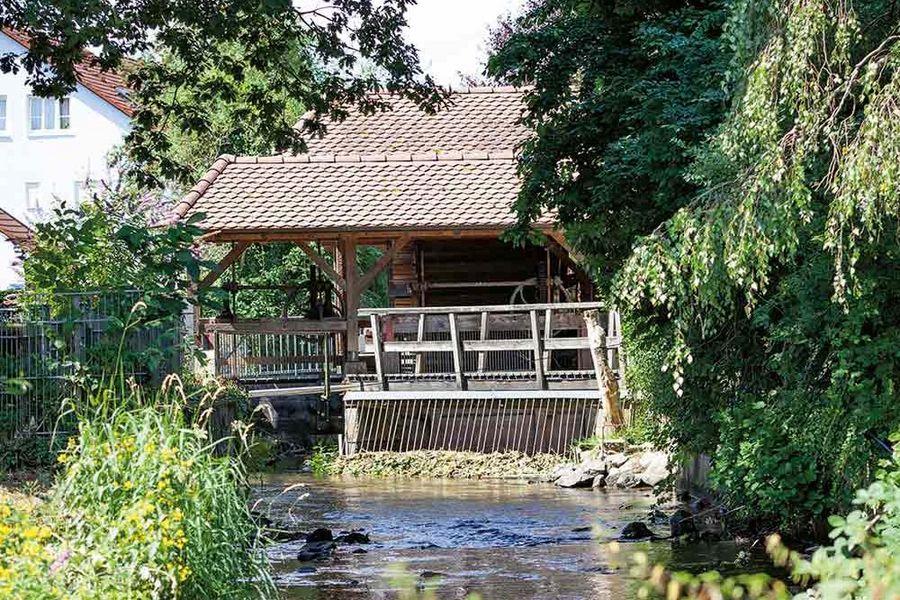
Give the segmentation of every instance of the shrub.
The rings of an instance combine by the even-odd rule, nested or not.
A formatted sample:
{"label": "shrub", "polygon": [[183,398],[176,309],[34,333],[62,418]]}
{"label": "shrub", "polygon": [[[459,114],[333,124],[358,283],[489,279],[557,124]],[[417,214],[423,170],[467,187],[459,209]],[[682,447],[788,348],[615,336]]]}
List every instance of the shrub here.
{"label": "shrub", "polygon": [[[793,597],[797,600],[814,600],[892,599],[900,597],[900,446],[900,433],[891,437],[896,446],[892,460],[885,462],[874,483],[856,492],[854,503],[857,508],[844,517],[834,516],[830,518],[832,544],[817,549],[808,560],[785,547],[778,536],[771,536],[766,545],[776,565],[789,568],[795,583],[809,589]],[[669,573],[662,566],[651,567],[645,556],[638,559],[634,572],[646,581],[644,593],[656,593],[672,600],[683,598],[787,599],[792,597],[787,584],[764,574],[743,575],[725,578],[714,572],[695,575],[684,573]]]}
{"label": "shrub", "polygon": [[13,535],[3,537],[16,541],[0,546],[0,588],[7,597],[40,598],[263,598],[274,594],[257,528],[249,513],[241,463],[232,456],[216,456],[201,419],[187,420],[183,394],[172,393],[172,386],[148,403],[135,391],[124,395],[105,387],[95,400],[92,414],[80,420],[78,431],[58,460],[64,467],[46,502],[32,518],[0,504],[0,512],[13,520],[5,525]]}

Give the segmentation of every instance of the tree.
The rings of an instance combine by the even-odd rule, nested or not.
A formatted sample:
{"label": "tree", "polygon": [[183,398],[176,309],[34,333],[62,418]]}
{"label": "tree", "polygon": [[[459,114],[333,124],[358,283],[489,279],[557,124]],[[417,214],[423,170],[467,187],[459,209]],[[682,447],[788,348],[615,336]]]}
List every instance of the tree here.
{"label": "tree", "polygon": [[[192,176],[191,167],[173,159],[167,128],[201,136],[217,126],[201,107],[212,100],[233,108],[242,125],[241,135],[263,139],[270,148],[303,150],[305,136],[322,132],[321,120],[311,119],[304,130],[297,129],[288,107],[296,103],[318,116],[340,117],[353,107],[368,112],[384,108],[384,101],[371,93],[386,89],[401,94],[429,111],[442,101],[443,94],[419,68],[416,50],[402,39],[406,8],[412,0],[335,0],[326,7],[304,8],[288,0],[240,0],[145,2],[137,0],[85,2],[70,0],[16,0],[0,4],[0,25],[27,32],[32,42],[24,58],[9,54],[0,56],[0,72],[25,70],[29,84],[37,95],[61,96],[75,89],[77,65],[85,59],[95,61],[102,69],[126,71],[132,101],[136,108],[132,130],[126,138],[126,153],[140,185],[161,186],[171,181],[187,182]],[[374,67],[363,71],[355,68],[362,58]]]}
{"label": "tree", "polygon": [[515,33],[490,61],[495,72],[534,82],[527,118],[537,133],[525,146],[520,165],[526,181],[518,207],[523,226],[551,207],[595,265],[610,298],[626,311],[630,329],[641,328],[641,347],[629,347],[633,354],[663,358],[655,364],[641,359],[640,387],[656,416],[657,439],[680,451],[712,454],[714,482],[746,516],[776,518],[781,524],[803,526],[849,504],[852,491],[868,478],[877,454],[873,440],[882,440],[900,424],[895,392],[900,381],[900,328],[897,225],[900,217],[900,130],[895,112],[900,91],[898,17],[894,3],[786,0],[628,3],[548,2],[521,17]]}
{"label": "tree", "polygon": [[629,254],[636,236],[647,234],[689,200],[697,186],[685,176],[695,148],[722,119],[727,100],[722,84],[727,62],[720,51],[719,37],[726,14],[721,2],[619,1],[602,3],[568,0],[533,2],[512,26],[508,23],[501,28],[500,45],[487,64],[490,76],[517,84],[534,86],[527,96],[526,122],[535,133],[524,145],[519,163],[525,181],[517,207],[523,228],[546,210],[557,210],[572,242],[591,258],[604,288]]}

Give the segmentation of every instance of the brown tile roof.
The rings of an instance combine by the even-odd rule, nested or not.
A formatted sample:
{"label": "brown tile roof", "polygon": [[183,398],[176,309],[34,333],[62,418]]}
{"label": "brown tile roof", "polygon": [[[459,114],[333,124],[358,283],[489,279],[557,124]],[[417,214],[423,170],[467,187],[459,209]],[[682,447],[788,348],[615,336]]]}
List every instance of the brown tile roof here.
{"label": "brown tile roof", "polygon": [[431,116],[425,113],[408,100],[400,98],[390,99],[392,110],[369,116],[354,111],[343,122],[333,123],[326,122],[327,133],[323,138],[307,140],[310,153],[381,153],[402,152],[417,153],[455,151],[483,151],[514,150],[526,137],[529,131],[518,123],[524,107],[522,99],[523,90],[511,87],[475,88],[452,93],[450,106]]}
{"label": "brown tile roof", "polygon": [[508,151],[491,154],[480,152],[413,155],[316,155],[261,157],[220,157],[206,176],[175,208],[180,217],[193,212],[206,214],[203,226],[206,230],[232,232],[245,230],[324,232],[339,231],[404,231],[450,229],[496,230],[505,228],[516,222],[511,208],[520,187],[513,154]]}
{"label": "brown tile roof", "polygon": [[4,210],[0,208],[0,234],[13,243],[19,245],[29,243],[32,237],[32,231],[23,223]]}
{"label": "brown tile roof", "polygon": [[[105,101],[129,117],[133,116],[134,108],[123,94],[128,88],[124,79],[119,73],[102,70],[98,64],[96,57],[89,52],[85,52],[85,59],[75,66],[76,76],[79,83]],[[24,47],[29,49],[30,43],[28,35],[23,32],[4,27],[1,32]]]}
{"label": "brown tile roof", "polygon": [[[298,156],[248,157],[223,156],[217,159],[208,173],[175,208],[177,219],[192,213],[206,214],[201,226],[224,237],[229,233],[255,231],[307,232],[444,230],[448,229],[503,230],[516,222],[512,208],[521,187],[513,151],[528,133],[518,122],[522,107],[522,91],[511,88],[479,89],[453,94],[450,108],[429,117],[406,101],[397,100],[394,110],[369,116],[354,113],[345,122],[330,124],[326,137],[310,142],[310,153]],[[550,226],[550,219],[540,221],[541,226]]]}

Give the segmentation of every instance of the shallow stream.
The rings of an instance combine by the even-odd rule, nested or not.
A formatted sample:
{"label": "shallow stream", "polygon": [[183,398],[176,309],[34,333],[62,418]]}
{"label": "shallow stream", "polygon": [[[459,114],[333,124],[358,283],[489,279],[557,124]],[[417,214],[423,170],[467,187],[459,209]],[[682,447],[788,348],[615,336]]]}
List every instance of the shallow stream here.
{"label": "shallow stream", "polygon": [[[269,475],[256,485],[257,509],[274,519],[305,531],[321,526],[337,531],[365,528],[373,543],[363,546],[339,546],[333,560],[302,564],[295,559],[303,542],[280,543],[271,550],[278,583],[287,599],[352,599],[393,597],[398,584],[390,579],[391,571],[402,565],[412,580],[433,582],[438,598],[463,598],[469,593],[479,593],[484,600],[523,600],[537,598],[626,600],[637,597],[635,583],[628,573],[627,556],[637,551],[647,552],[654,561],[697,572],[710,568],[731,571],[739,551],[732,542],[676,546],[666,541],[620,544],[621,552],[613,556],[604,542],[614,538],[627,522],[646,519],[654,499],[648,492],[563,489],[549,485],[497,480],[315,479],[305,475]],[[656,528],[660,536],[668,533],[663,526]],[[366,553],[351,553],[361,547]]]}

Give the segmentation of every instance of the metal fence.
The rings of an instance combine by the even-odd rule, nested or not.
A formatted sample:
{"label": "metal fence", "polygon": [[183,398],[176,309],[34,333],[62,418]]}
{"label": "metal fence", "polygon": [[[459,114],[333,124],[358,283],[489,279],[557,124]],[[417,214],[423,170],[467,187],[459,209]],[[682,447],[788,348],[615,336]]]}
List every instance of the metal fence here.
{"label": "metal fence", "polygon": [[23,294],[0,310],[0,433],[26,429],[39,432],[53,429],[63,399],[72,395],[76,389],[75,382],[86,377],[112,377],[119,369],[128,377],[141,382],[153,381],[178,368],[181,357],[182,330],[180,316],[143,322],[134,308],[143,297],[139,290],[86,292],[43,295]]}

